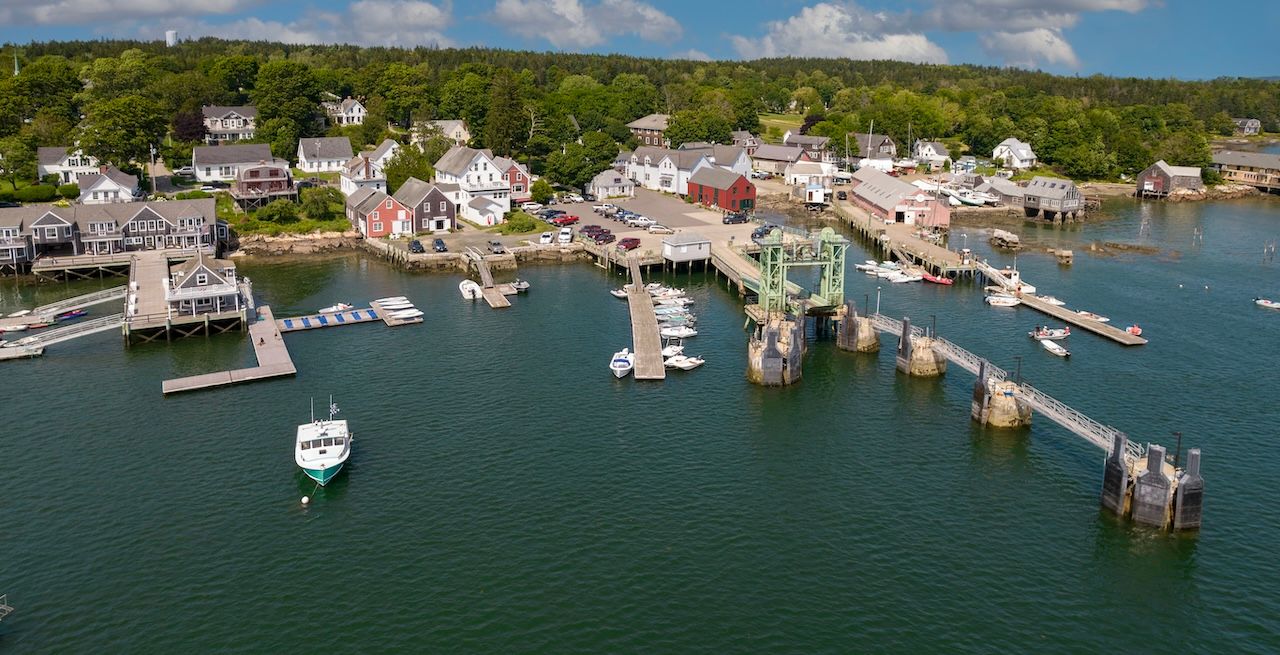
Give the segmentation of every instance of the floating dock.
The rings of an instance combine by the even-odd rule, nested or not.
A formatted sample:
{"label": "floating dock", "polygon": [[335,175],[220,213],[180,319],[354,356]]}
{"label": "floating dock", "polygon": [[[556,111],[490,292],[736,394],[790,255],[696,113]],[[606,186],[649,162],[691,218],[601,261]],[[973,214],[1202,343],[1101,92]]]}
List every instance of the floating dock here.
{"label": "floating dock", "polygon": [[1131,334],[1125,330],[1082,316],[1075,311],[1068,309],[1064,306],[1053,305],[1033,294],[1023,293],[1020,297],[1022,304],[1052,317],[1109,339],[1126,346],[1133,346],[1146,344],[1148,340],[1140,336]]}
{"label": "floating dock", "polygon": [[665,368],[661,352],[662,348],[660,334],[653,299],[645,289],[638,258],[631,258],[628,262],[631,274],[631,284],[626,287],[632,327],[633,347],[636,362],[633,375],[640,380],[665,380]]}
{"label": "floating dock", "polygon": [[296,370],[269,306],[258,307],[259,319],[249,325],[250,337],[259,366],[166,380],[162,385],[163,394],[168,394],[191,391],[296,374]]}
{"label": "floating dock", "polygon": [[465,252],[468,258],[475,266],[481,278],[482,296],[492,309],[509,308],[512,304],[505,296],[517,294],[516,288],[509,284],[495,284],[490,267],[483,252],[474,247],[468,247]]}
{"label": "floating dock", "polygon": [[369,308],[350,309],[339,312],[325,314],[319,313],[276,320],[277,329],[283,333],[372,322],[380,320],[390,327],[419,323],[423,322],[423,317],[398,318],[391,315],[391,311],[383,308],[378,302],[374,301]]}

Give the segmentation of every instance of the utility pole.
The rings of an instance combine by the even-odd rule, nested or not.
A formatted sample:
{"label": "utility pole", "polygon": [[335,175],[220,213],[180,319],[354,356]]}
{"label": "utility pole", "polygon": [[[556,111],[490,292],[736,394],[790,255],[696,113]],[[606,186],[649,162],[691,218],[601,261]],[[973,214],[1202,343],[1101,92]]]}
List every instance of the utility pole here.
{"label": "utility pole", "polygon": [[156,177],[155,173],[156,163],[155,157],[157,150],[155,146],[151,144],[150,151],[151,164],[149,174],[151,185],[151,192],[152,196],[156,195]]}

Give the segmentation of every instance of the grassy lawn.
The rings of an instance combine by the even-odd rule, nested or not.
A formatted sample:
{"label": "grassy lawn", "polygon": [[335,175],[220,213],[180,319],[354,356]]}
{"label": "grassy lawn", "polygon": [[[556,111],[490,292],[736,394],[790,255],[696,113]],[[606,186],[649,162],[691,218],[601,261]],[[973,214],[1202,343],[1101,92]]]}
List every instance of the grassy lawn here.
{"label": "grassy lawn", "polygon": [[232,230],[242,236],[258,234],[273,236],[288,234],[306,234],[316,232],[343,232],[352,229],[349,222],[344,216],[328,220],[314,220],[307,218],[291,223],[282,224],[258,220],[253,216],[239,210],[229,194],[225,192],[214,193],[217,217],[227,221]]}
{"label": "grassy lawn", "polygon": [[16,189],[30,186],[30,182],[20,179],[17,182],[16,188],[8,179],[0,180],[0,191],[16,191]]}
{"label": "grassy lawn", "polygon": [[313,177],[318,178],[327,182],[339,182],[340,173],[335,171],[315,172],[310,172],[296,168],[292,168],[291,171],[295,179],[304,179]]}
{"label": "grassy lawn", "polygon": [[763,113],[759,115],[761,127],[762,136],[768,135],[776,132],[776,139],[780,140],[782,134],[789,130],[796,130],[803,124],[804,116],[797,114],[785,114]]}
{"label": "grassy lawn", "polygon": [[507,217],[507,221],[487,230],[505,235],[528,234],[542,231],[546,227],[544,223],[528,213],[521,211],[516,211],[511,213]]}

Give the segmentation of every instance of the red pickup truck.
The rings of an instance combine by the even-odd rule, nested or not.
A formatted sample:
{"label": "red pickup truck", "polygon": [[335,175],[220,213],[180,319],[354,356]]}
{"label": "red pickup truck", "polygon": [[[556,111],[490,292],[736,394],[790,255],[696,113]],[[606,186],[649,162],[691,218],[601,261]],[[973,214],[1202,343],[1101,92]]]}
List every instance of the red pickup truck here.
{"label": "red pickup truck", "polygon": [[572,215],[562,215],[551,220],[550,223],[558,227],[563,227],[574,224],[579,222],[579,217]]}

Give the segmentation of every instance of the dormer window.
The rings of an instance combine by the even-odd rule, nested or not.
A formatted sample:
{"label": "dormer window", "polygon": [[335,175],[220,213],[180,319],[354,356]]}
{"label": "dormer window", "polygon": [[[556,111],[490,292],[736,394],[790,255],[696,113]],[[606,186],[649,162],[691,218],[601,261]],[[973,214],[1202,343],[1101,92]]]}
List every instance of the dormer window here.
{"label": "dormer window", "polygon": [[208,284],[208,278],[207,274],[201,273],[196,275],[196,281],[197,285],[203,286]]}

